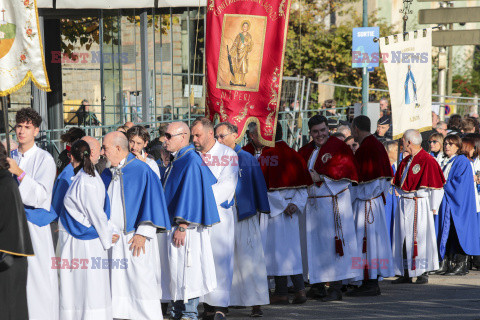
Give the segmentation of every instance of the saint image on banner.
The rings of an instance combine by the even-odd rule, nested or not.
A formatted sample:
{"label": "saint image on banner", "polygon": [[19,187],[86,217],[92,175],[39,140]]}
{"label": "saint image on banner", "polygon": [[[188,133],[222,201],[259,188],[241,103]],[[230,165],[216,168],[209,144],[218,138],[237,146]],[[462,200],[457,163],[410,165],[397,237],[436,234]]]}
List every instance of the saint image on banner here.
{"label": "saint image on banner", "polygon": [[[419,106],[417,98],[417,88],[415,80],[413,73],[411,69],[411,65],[408,65],[408,69],[405,82],[405,88],[404,86],[405,92],[405,104],[409,104],[414,103],[416,107],[420,107]],[[411,96],[413,99],[413,101],[411,101]]]}
{"label": "saint image on banner", "polygon": [[258,91],[261,71],[267,18],[260,16],[241,15],[233,14],[225,14],[222,27],[222,35],[218,68],[217,83],[216,87],[222,89],[248,91]]}
{"label": "saint image on banner", "polygon": [[[230,81],[230,85],[237,86],[246,86],[245,76],[248,72],[248,55],[252,50],[253,46],[252,35],[248,32],[250,28],[250,23],[247,19],[242,22],[242,32],[237,35],[230,49],[229,55],[229,59],[230,67],[232,75],[232,81]],[[228,51],[228,45],[227,48]]]}

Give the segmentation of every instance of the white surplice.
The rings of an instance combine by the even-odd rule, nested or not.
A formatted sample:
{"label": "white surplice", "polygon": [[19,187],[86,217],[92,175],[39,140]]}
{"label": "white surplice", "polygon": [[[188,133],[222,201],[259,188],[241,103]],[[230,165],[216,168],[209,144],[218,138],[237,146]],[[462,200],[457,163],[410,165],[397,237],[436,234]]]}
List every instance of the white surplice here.
{"label": "white surplice", "polygon": [[108,259],[108,250],[112,245],[113,228],[109,226],[108,219],[104,211],[105,195],[105,187],[98,173],[93,177],[85,173],[82,168],[76,175],[65,196],[64,205],[69,215],[79,223],[87,228],[93,226],[99,235],[97,239],[81,240],[74,237],[67,232],[60,221],[59,226],[59,239],[57,250],[62,261],[66,260],[70,263],[83,259],[88,260],[87,268],[78,267],[74,269],[64,268],[60,269],[60,320],[104,320],[112,319],[112,311],[110,285],[109,270],[104,264]]}
{"label": "white surplice", "polygon": [[[359,276],[363,270],[353,267],[353,259],[361,256],[358,251],[351,197],[349,187],[351,182],[342,180],[340,181],[333,181],[325,177],[325,180],[320,187],[316,186],[312,186],[308,189],[309,197],[307,201],[305,210],[308,270],[308,277],[311,284],[323,282],[328,282],[352,279]],[[335,222],[333,208],[333,202],[334,198],[331,196],[337,196],[339,216],[340,216],[341,228],[340,235],[343,236],[343,257],[336,253],[335,242]]]}
{"label": "white surplice", "polygon": [[[35,256],[28,257],[27,296],[29,315],[29,320],[59,320],[59,303],[58,280],[57,270],[51,267],[55,255],[50,225],[40,227],[30,222],[27,222],[31,238]],[[36,208],[40,208],[50,211],[53,186],[56,174],[56,165],[51,155],[47,151],[40,149],[35,145],[24,154],[20,154],[17,150],[12,151],[12,157],[26,174],[19,186],[19,189],[24,205]]]}
{"label": "white surplice", "polygon": [[[126,268],[111,268],[111,284],[113,317],[120,319],[132,319],[139,320],[162,319],[162,315],[160,303],[160,294],[158,288],[161,282],[159,250],[155,227],[149,224],[140,224],[134,232],[127,233],[125,223],[121,179],[115,177],[114,169],[111,169],[113,173],[112,179],[108,189],[108,194],[111,205],[111,216],[110,220],[116,230],[120,230],[120,238],[109,251],[109,255],[112,261],[126,261]],[[146,237],[145,248],[145,254],[142,250],[139,257],[133,257],[129,242],[136,233]],[[122,159],[119,168],[125,164],[126,159]]]}
{"label": "white surplice", "polygon": [[[307,193],[305,188],[301,188],[295,189],[291,188],[267,192],[271,211],[270,214],[262,214],[260,220],[260,227],[262,235],[263,246],[265,250],[265,257],[268,276],[284,276],[302,274],[303,271],[302,262],[299,221],[299,215],[304,209],[307,198]],[[298,210],[290,217],[283,212],[291,202],[298,207]]]}
{"label": "white surplice", "polygon": [[[397,188],[400,197],[395,217],[393,241],[393,251],[396,274],[404,275],[404,269],[408,269],[408,277],[414,277],[419,276],[428,271],[436,270],[439,268],[437,243],[433,215],[434,209],[437,213],[443,197],[444,189],[423,189],[413,192],[405,192]],[[417,223],[417,251],[418,255],[415,259],[416,270],[412,270],[413,261],[414,225],[415,202],[414,197],[417,197],[418,206]],[[406,262],[403,257],[403,243],[406,242]]]}
{"label": "white surplice", "polygon": [[201,297],[214,290],[217,285],[217,280],[215,274],[215,266],[209,232],[209,228],[200,226],[196,226],[190,225],[186,231],[185,246],[174,247],[173,240],[174,231],[168,232],[166,237],[169,265],[170,292],[162,294],[162,300],[182,300],[186,303],[189,299]]}
{"label": "white surplice", "polygon": [[235,241],[234,236],[235,227],[234,224],[235,220],[232,207],[225,209],[220,205],[226,201],[231,202],[234,196],[237,182],[239,169],[238,162],[238,155],[234,150],[216,141],[214,145],[203,157],[205,162],[217,180],[216,184],[212,186],[220,219],[220,223],[213,225],[210,230],[210,237],[212,250],[214,258],[217,283],[216,289],[204,296],[204,302],[212,306],[223,307],[229,307],[230,293],[233,275],[234,245]]}
{"label": "white surplice", "polygon": [[[391,183],[388,179],[378,179],[368,183],[360,184],[352,188],[355,199],[353,203],[353,207],[356,229],[356,236],[359,256],[352,263],[355,268],[359,268],[363,271],[367,267],[369,279],[377,279],[377,277],[391,277],[395,275],[393,257],[391,247],[390,234],[386,224],[385,213],[385,207],[382,196],[383,192],[387,193]],[[363,254],[363,239],[365,235],[365,221],[367,217],[366,230],[367,252]],[[364,280],[364,272],[361,272],[360,276],[355,278],[353,281]]]}
{"label": "white surplice", "polygon": [[258,217],[257,215],[238,221],[238,217],[236,208],[234,205],[234,216],[236,217],[235,226],[235,235],[234,268],[232,286],[230,296],[230,305],[235,306],[244,306],[265,305],[269,304],[269,296],[267,275],[265,259]]}

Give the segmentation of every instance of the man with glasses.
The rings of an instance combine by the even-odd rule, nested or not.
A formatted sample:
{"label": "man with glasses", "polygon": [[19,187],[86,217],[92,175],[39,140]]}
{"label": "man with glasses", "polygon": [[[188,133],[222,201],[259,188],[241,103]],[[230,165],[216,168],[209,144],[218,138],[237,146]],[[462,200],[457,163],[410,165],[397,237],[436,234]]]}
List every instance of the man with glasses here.
{"label": "man with glasses", "polygon": [[234,142],[237,138],[237,127],[229,122],[222,122],[216,126],[215,131],[217,141],[235,150],[238,155],[239,175],[232,207],[235,219],[235,238],[233,282],[230,297],[230,306],[252,306],[252,317],[258,317],[263,315],[260,306],[269,304],[267,273],[258,217],[257,213],[269,213],[270,211],[265,180],[258,161]]}
{"label": "man with glasses", "polygon": [[[173,158],[168,167],[163,182],[168,209],[172,226],[172,230],[163,235],[159,234],[160,252],[162,267],[162,300],[172,300],[172,315],[173,319],[192,320],[197,320],[199,298],[215,289],[217,285],[210,235],[210,229],[213,224],[219,225],[220,220],[212,187],[216,183],[216,179],[210,171],[204,164],[200,156],[196,153],[193,145],[189,144],[190,134],[188,126],[182,122],[174,122],[168,125],[165,134],[165,149],[172,154]],[[168,261],[161,258],[168,256]]]}
{"label": "man with glasses", "polygon": [[254,156],[258,159],[264,150],[266,150],[270,147],[265,146],[260,142],[257,123],[255,122],[251,122],[248,124],[248,128],[247,135],[249,139],[249,143],[245,145],[242,149],[246,151]]}
{"label": "man with glasses", "polygon": [[215,197],[217,207],[220,218],[220,222],[212,227],[210,233],[213,253],[214,257],[217,282],[217,288],[204,296],[204,307],[205,311],[203,320],[212,319],[218,320],[226,319],[227,309],[230,303],[230,293],[233,275],[234,233],[234,220],[232,204],[238,179],[238,156],[234,150],[216,141],[214,137],[214,128],[212,122],[206,118],[197,118],[193,123],[191,127],[191,132],[195,148],[202,157],[206,165],[217,179],[217,183],[212,187]]}
{"label": "man with glasses", "polygon": [[444,121],[439,121],[435,127],[436,131],[439,133],[443,135],[443,137],[446,137],[448,133],[448,126],[446,122]]}

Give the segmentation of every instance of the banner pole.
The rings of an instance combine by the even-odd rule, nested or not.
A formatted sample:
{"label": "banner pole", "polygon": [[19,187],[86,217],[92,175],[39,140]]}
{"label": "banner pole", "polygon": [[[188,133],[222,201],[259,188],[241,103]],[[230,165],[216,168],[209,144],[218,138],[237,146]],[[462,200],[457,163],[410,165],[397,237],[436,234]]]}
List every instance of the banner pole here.
{"label": "banner pole", "polygon": [[10,155],[10,141],[9,134],[8,115],[8,101],[9,96],[2,96],[1,98],[2,106],[3,118],[4,122],[3,124],[5,132],[6,148],[8,158]]}
{"label": "banner pole", "polygon": [[[362,113],[363,115],[367,115],[367,109],[369,98],[369,73],[366,67],[364,67],[362,71]],[[363,27],[368,27],[368,0],[363,0]]]}

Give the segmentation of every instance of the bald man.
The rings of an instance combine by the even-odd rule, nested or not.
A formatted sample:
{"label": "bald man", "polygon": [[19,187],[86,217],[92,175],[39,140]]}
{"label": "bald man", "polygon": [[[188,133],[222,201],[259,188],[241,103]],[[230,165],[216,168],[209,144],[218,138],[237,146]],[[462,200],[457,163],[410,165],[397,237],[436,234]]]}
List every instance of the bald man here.
{"label": "bald man", "polygon": [[97,172],[102,173],[104,169],[105,169],[107,164],[107,160],[103,157],[100,156],[101,150],[101,145],[99,141],[95,138],[90,136],[86,136],[81,139],[88,143],[91,150],[91,154],[90,158],[92,162],[95,166]]}
{"label": "bald man", "polygon": [[109,225],[121,236],[115,245],[110,249],[111,265],[111,284],[113,317],[120,319],[157,319],[161,313],[160,298],[158,287],[161,281],[159,252],[156,232],[170,230],[170,224],[162,187],[159,179],[146,163],[139,160],[129,152],[128,140],[122,132],[111,132],[104,137],[101,154],[106,156],[111,164],[111,168],[103,170],[102,177],[109,196],[111,212]]}
{"label": "bald man", "polygon": [[127,127],[127,130],[133,127],[134,125],[134,123],[129,121],[127,122],[125,122],[124,126]]}
{"label": "bald man", "polygon": [[[212,186],[216,183],[216,179],[195,151],[195,147],[189,143],[190,135],[188,126],[182,122],[173,122],[167,128],[165,134],[165,148],[174,157],[166,171],[163,183],[171,223],[173,227],[167,236],[167,242],[163,238],[164,250],[168,253],[170,276],[166,277],[162,274],[162,279],[170,279],[170,292],[163,290],[162,299],[172,299],[172,319],[198,319],[197,309],[200,297],[213,291],[217,286],[214,264],[214,259],[210,239],[210,227],[220,221]],[[159,239],[162,246],[162,235]]]}

